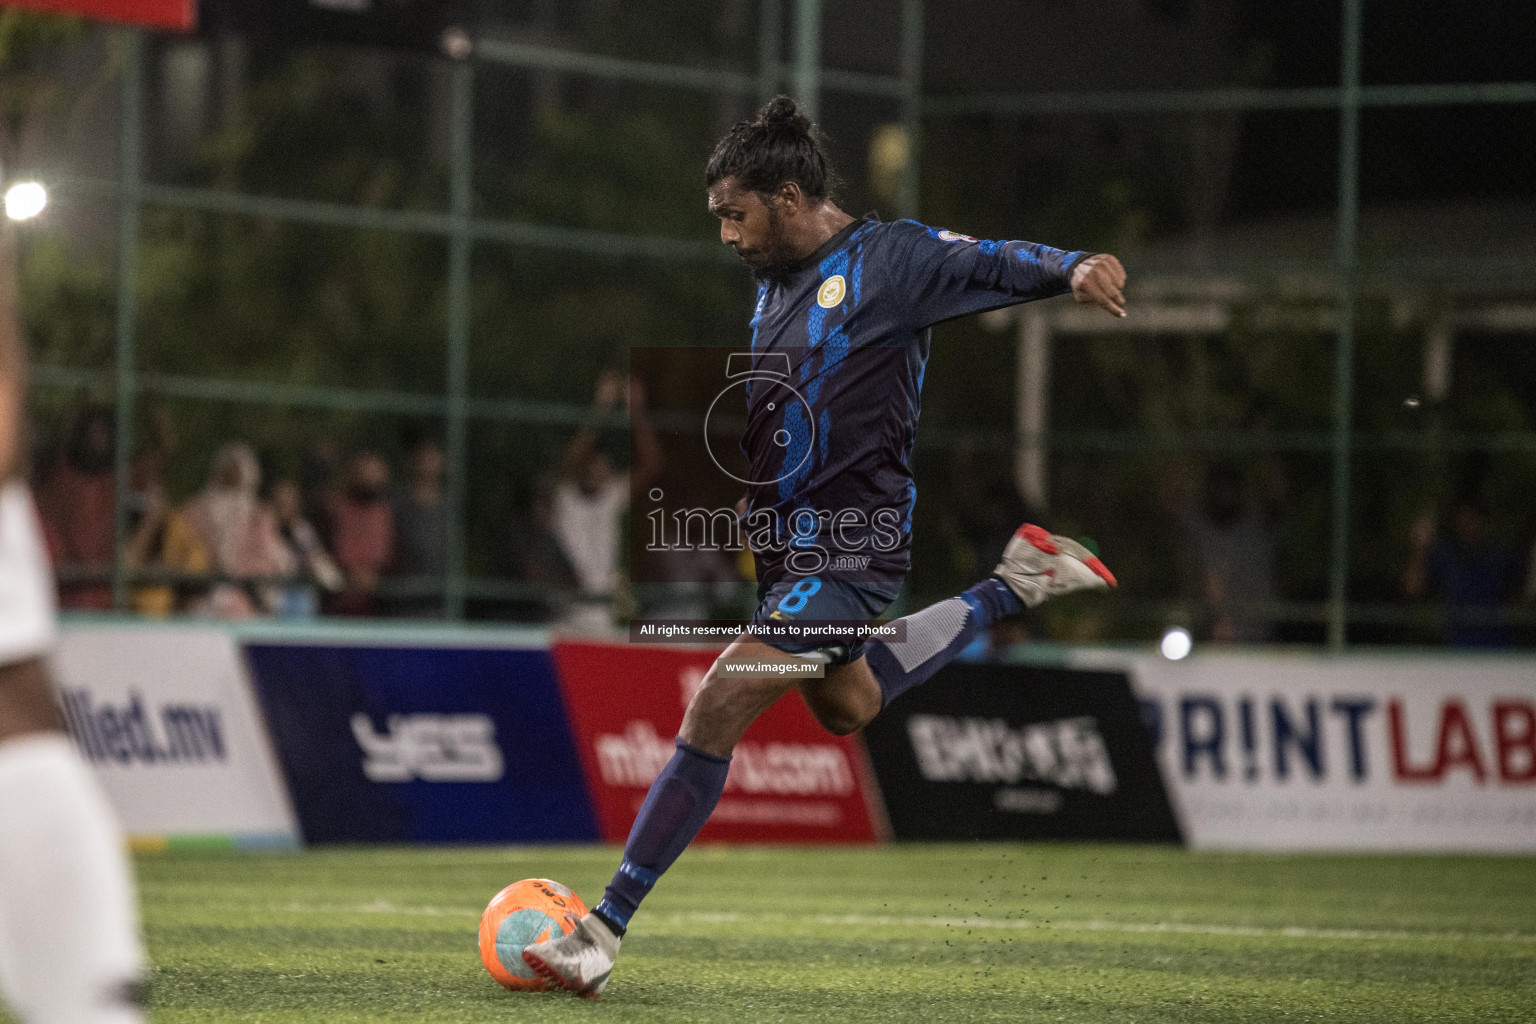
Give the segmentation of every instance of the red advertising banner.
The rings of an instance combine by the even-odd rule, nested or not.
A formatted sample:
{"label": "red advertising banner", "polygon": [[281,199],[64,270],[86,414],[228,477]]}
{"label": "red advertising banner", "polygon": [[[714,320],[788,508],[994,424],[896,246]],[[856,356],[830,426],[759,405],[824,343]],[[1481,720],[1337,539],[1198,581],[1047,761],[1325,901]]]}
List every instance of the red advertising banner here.
{"label": "red advertising banner", "polygon": [[14,6],[51,13],[76,15],[94,19],[140,24],[162,29],[189,30],[195,26],[196,0],[4,0],[4,6]]}
{"label": "red advertising banner", "polygon": [[[604,842],[623,842],[652,781],[674,753],[674,743],[686,706],[719,651],[659,646],[560,642],[551,647]],[[883,809],[862,743],[855,737],[835,737],[822,730],[797,694],[782,698],[750,727],[735,752],[724,795],[699,838],[707,842],[868,843],[886,838]]]}

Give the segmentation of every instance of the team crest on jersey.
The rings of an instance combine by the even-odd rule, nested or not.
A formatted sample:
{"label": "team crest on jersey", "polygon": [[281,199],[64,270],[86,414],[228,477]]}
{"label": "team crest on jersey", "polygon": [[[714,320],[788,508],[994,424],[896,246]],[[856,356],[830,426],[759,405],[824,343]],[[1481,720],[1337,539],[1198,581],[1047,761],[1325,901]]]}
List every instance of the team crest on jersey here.
{"label": "team crest on jersey", "polygon": [[822,308],[832,309],[841,303],[846,293],[846,283],[843,275],[833,275],[825,280],[818,291],[817,298],[818,303]]}
{"label": "team crest on jersey", "polygon": [[946,229],[938,232],[937,237],[942,240],[950,242],[961,241],[974,243],[978,241],[975,237],[957,233]]}

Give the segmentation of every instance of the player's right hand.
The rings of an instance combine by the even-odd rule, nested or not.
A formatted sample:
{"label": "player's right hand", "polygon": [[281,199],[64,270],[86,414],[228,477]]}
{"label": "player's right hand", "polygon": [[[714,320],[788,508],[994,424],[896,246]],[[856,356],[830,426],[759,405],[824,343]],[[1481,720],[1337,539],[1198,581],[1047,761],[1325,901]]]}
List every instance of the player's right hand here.
{"label": "player's right hand", "polygon": [[1122,290],[1126,281],[1126,272],[1117,258],[1109,254],[1095,254],[1085,259],[1073,269],[1071,287],[1074,300],[1082,304],[1093,304],[1118,317],[1126,317],[1125,302]]}

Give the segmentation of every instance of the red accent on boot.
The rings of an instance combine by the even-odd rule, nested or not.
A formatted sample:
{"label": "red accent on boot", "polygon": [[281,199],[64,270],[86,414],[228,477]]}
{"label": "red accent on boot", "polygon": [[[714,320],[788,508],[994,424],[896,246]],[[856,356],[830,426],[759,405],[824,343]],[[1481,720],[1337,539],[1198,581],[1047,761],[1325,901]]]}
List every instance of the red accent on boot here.
{"label": "red accent on boot", "polygon": [[1049,532],[1033,524],[1024,524],[1016,532],[1015,536],[1025,540],[1039,550],[1047,554],[1054,555],[1059,554],[1059,548],[1051,541]]}
{"label": "red accent on boot", "polygon": [[1115,577],[1099,558],[1095,557],[1089,557],[1084,563],[1097,575],[1104,580],[1112,587],[1117,587],[1117,581]]}

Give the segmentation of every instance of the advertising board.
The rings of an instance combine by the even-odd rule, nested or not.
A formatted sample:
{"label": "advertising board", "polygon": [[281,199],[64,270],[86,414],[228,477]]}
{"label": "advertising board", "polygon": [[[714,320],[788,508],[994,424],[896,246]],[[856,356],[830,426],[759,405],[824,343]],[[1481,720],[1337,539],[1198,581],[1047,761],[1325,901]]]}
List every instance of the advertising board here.
{"label": "advertising board", "polygon": [[246,655],[277,746],[307,842],[575,842],[596,840],[597,830],[548,650],[495,647],[397,646],[363,641],[355,644],[250,642]]}
{"label": "advertising board", "polygon": [[[553,652],[604,841],[623,842],[651,782],[674,753],[674,742],[686,705],[719,651],[643,644],[555,643]],[[861,742],[851,737],[835,737],[822,730],[798,696],[790,693],[756,720],[735,750],[724,796],[700,836],[702,841],[855,843],[876,841],[884,836],[879,804]]]}
{"label": "advertising board", "polygon": [[221,628],[89,626],[63,629],[51,663],[68,725],[79,750],[94,769],[129,835],[152,845],[155,839],[222,838],[241,846],[295,846],[299,833],[259,712],[254,703],[236,642]]}
{"label": "advertising board", "polygon": [[145,25],[155,28],[185,30],[192,28],[196,20],[196,0],[7,0],[8,5],[28,8],[48,13],[71,14],[95,19]]}
{"label": "advertising board", "polygon": [[1282,657],[1210,653],[1177,663],[1157,658],[1138,659],[1130,667],[1163,770],[1192,844],[1207,847],[1285,849],[1536,850],[1536,665],[1529,659],[1496,657]]}
{"label": "advertising board", "polygon": [[1178,842],[1180,833],[1165,792],[1125,673],[1014,665],[955,663],[898,699],[866,728],[865,735],[896,838],[918,840],[1022,839],[1104,839]]}

